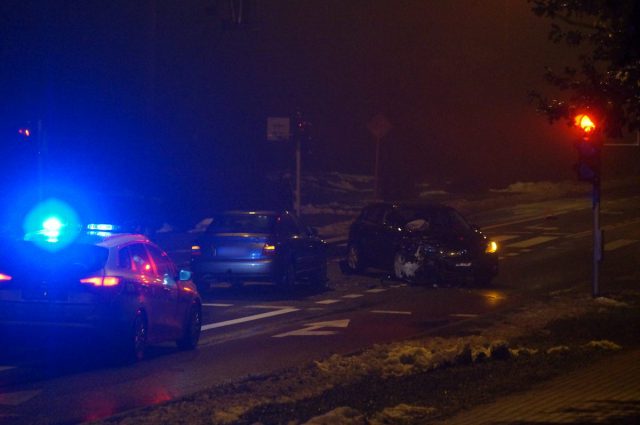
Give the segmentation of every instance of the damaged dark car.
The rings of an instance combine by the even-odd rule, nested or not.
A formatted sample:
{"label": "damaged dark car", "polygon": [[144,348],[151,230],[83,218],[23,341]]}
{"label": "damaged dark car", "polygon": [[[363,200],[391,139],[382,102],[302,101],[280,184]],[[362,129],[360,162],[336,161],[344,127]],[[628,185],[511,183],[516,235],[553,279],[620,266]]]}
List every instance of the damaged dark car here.
{"label": "damaged dark car", "polygon": [[470,283],[480,286],[487,286],[498,273],[498,263],[497,244],[486,237],[477,226],[469,224],[461,214],[452,207],[435,203],[377,203],[365,207],[350,228],[344,269],[350,273],[359,273],[370,267],[391,271],[397,279],[413,283],[447,284],[452,283]]}

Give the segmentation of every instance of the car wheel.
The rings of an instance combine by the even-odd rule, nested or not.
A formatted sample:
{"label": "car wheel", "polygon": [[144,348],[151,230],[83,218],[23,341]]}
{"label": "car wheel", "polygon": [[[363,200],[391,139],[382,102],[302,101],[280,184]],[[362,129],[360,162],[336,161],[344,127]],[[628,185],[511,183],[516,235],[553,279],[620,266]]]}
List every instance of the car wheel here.
{"label": "car wheel", "polygon": [[355,244],[349,244],[347,249],[346,264],[347,270],[352,273],[357,273],[362,271],[364,267],[363,266],[361,252],[360,248]]}
{"label": "car wheel", "polygon": [[292,290],[295,284],[296,278],[295,268],[294,267],[293,262],[289,262],[284,268],[279,280],[279,285],[282,289],[287,290]]}
{"label": "car wheel", "polygon": [[122,355],[121,360],[127,363],[130,363],[140,361],[144,359],[147,345],[148,330],[148,326],[146,318],[143,312],[139,310],[135,316],[132,325],[122,343]]}
{"label": "car wheel", "polygon": [[182,338],[176,341],[176,343],[179,349],[184,350],[192,350],[196,348],[198,344],[201,332],[202,317],[200,308],[197,304],[193,304],[189,310],[188,316],[185,321]]}

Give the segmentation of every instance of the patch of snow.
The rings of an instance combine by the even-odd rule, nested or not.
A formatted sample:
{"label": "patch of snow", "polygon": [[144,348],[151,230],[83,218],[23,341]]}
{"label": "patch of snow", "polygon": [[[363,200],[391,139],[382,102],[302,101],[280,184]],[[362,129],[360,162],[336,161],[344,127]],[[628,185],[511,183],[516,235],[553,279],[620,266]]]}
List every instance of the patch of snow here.
{"label": "patch of snow", "polygon": [[548,349],[546,351],[547,354],[555,354],[564,353],[570,351],[570,349],[569,347],[565,345],[560,345],[562,346],[557,346],[551,347]]}
{"label": "patch of snow", "polygon": [[594,299],[596,303],[611,307],[630,307],[627,303],[613,299],[605,297],[598,297]]}
{"label": "patch of snow", "polygon": [[303,425],[365,425],[368,423],[365,419],[364,415],[357,410],[349,407],[339,407],[323,415],[317,416],[304,423]]}
{"label": "patch of snow", "polygon": [[174,232],[175,230],[175,228],[169,224],[165,222],[164,222],[161,228],[157,230],[156,229],[156,233],[165,233]]}
{"label": "patch of snow", "polygon": [[205,218],[196,224],[194,228],[188,231],[190,233],[198,233],[206,231],[207,227],[210,225],[213,220],[213,218]]}
{"label": "patch of snow", "polygon": [[311,204],[301,205],[301,213],[307,215],[320,215],[322,214],[338,216],[353,216],[357,215],[360,209],[359,207],[350,207],[342,205],[342,206],[336,203],[329,204],[320,206]]}
{"label": "patch of snow", "polygon": [[435,407],[427,406],[420,406],[404,404],[400,404],[393,407],[386,408],[381,412],[377,413],[369,422],[370,425],[404,424],[412,424],[423,423],[429,419],[437,410]]}
{"label": "patch of snow", "polygon": [[615,351],[620,350],[623,348],[621,346],[611,341],[605,340],[600,340],[596,341],[591,341],[585,345],[589,348],[599,349],[606,350],[613,350]]}

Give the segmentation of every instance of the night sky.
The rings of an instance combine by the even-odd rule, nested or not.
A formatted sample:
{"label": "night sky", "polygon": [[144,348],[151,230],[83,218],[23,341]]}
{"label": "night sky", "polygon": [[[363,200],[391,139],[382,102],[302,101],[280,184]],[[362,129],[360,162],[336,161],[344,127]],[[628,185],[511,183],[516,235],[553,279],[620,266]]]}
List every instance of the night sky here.
{"label": "night sky", "polygon": [[414,182],[426,181],[460,190],[503,186],[516,181],[574,178],[570,165],[574,156],[564,125],[549,126],[527,101],[528,90],[544,88],[542,77],[545,65],[557,65],[567,59],[567,53],[547,41],[549,22],[534,16],[525,0],[384,1],[366,0],[254,0],[241,27],[229,24],[228,1],[99,0],[53,1],[3,0],[0,4],[0,122],[2,153],[13,165],[3,179],[4,195],[25,190],[33,181],[33,169],[28,174],[18,158],[28,157],[16,136],[16,129],[29,123],[33,129],[41,121],[47,146],[46,182],[71,191],[99,191],[149,197],[173,205],[176,209],[207,208],[250,196],[267,175],[293,165],[289,144],[265,141],[266,117],[287,116],[299,109],[313,125],[313,142],[305,147],[304,170],[373,174],[374,143],[366,125],[375,114],[384,114],[394,127],[382,141],[382,177],[386,195],[402,192]]}

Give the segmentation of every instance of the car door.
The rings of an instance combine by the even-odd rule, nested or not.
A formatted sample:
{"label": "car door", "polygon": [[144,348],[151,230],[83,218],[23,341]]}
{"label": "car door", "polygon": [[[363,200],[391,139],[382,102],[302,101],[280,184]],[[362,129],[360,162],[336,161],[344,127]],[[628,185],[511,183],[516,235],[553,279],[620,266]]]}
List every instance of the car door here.
{"label": "car door", "polygon": [[290,215],[299,233],[301,241],[301,262],[305,271],[315,271],[319,269],[324,261],[324,244],[318,234],[309,227],[304,224],[301,219],[294,215]]}
{"label": "car door", "polygon": [[395,254],[398,249],[400,240],[404,231],[403,227],[404,223],[400,215],[396,209],[392,207],[388,207],[383,210],[383,215],[382,222],[378,231],[375,244],[378,256],[378,264],[383,267],[388,268],[392,266]]}
{"label": "car door", "polygon": [[128,268],[131,272],[134,281],[133,283],[136,287],[136,291],[139,295],[138,303],[144,308],[146,312],[149,330],[149,335],[153,337],[163,332],[161,323],[157,320],[158,314],[158,300],[159,294],[156,279],[155,270],[145,246],[141,243],[133,243],[119,249],[119,260],[121,267]]}
{"label": "car door", "polygon": [[309,267],[308,260],[309,262],[305,237],[302,233],[300,228],[297,223],[290,214],[282,214],[276,225],[276,235],[281,242],[286,248],[284,251],[284,255],[290,257],[293,261],[296,272],[303,272]]}
{"label": "car door", "polygon": [[380,236],[381,235],[385,209],[383,205],[373,205],[364,210],[360,221],[358,225],[357,239],[352,242],[357,243],[362,256],[366,263],[369,263],[373,266],[378,266],[380,257],[379,253],[380,243]]}
{"label": "car door", "polygon": [[183,316],[180,312],[178,302],[179,300],[178,287],[176,280],[177,273],[173,264],[166,253],[154,245],[146,244],[146,247],[155,266],[155,273],[154,280],[156,287],[157,297],[156,297],[158,320],[162,325],[163,329],[166,333],[163,338],[168,338],[178,335],[178,330],[181,329]]}

